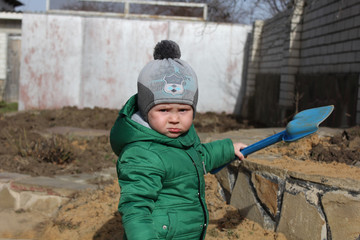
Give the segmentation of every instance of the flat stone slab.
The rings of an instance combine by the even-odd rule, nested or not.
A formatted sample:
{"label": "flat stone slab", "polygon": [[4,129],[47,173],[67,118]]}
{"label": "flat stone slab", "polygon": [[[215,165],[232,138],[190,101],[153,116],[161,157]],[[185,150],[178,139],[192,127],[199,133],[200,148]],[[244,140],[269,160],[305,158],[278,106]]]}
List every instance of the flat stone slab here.
{"label": "flat stone slab", "polygon": [[74,183],[85,184],[100,184],[112,181],[117,178],[116,168],[114,167],[110,168],[104,169],[98,172],[90,173],[71,174],[67,175],[61,175],[55,176],[55,178],[60,180],[74,182]]}
{"label": "flat stone slab", "polygon": [[316,207],[308,203],[303,193],[301,192],[295,195],[286,192],[284,195],[283,204],[282,208],[280,221],[278,226],[277,231],[285,234],[290,239],[326,239],[324,235],[326,227],[326,223],[322,216],[319,213]]}
{"label": "flat stone slab", "polygon": [[[325,193],[325,194],[322,198],[323,207],[327,217],[328,221],[332,234],[332,239],[360,239],[360,195],[353,195],[339,191]],[[341,221],[338,220],[341,219]]]}
{"label": "flat stone slab", "polygon": [[8,183],[15,180],[18,180],[30,177],[29,175],[22,174],[16,173],[4,172],[0,172],[0,184],[3,183]]}
{"label": "flat stone slab", "polygon": [[240,129],[235,131],[231,131],[223,133],[216,133],[218,134],[210,133],[198,133],[199,137],[200,138],[202,142],[208,142],[221,139],[228,138],[232,139],[234,141],[239,141],[244,143],[245,144],[249,145],[261,140],[265,138],[273,135],[284,130],[284,128],[264,128],[260,129]]}
{"label": "flat stone slab", "polygon": [[39,133],[45,136],[53,134],[65,135],[72,136],[88,138],[103,136],[109,136],[111,131],[99,129],[88,129],[72,127],[64,126],[57,126],[55,127],[49,128],[44,131],[46,132],[43,132]]}
{"label": "flat stone slab", "polygon": [[52,195],[65,197],[69,197],[75,193],[87,189],[96,189],[96,186],[91,184],[71,182],[72,181],[67,181],[56,178],[45,177],[39,176],[41,177],[33,177],[25,178],[11,182],[11,189],[18,192],[23,191],[41,192],[47,195]]}

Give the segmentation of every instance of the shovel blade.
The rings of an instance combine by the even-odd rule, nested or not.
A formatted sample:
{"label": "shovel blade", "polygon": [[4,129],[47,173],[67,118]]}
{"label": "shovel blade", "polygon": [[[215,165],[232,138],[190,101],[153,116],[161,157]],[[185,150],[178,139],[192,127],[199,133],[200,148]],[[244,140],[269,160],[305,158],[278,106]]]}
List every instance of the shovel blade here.
{"label": "shovel blade", "polygon": [[288,123],[286,128],[286,132],[283,138],[284,141],[288,142],[295,141],[306,136],[316,132],[319,128],[319,126],[332,112],[334,108],[333,104],[328,106],[321,107],[309,109],[300,112],[294,116],[293,120]]}

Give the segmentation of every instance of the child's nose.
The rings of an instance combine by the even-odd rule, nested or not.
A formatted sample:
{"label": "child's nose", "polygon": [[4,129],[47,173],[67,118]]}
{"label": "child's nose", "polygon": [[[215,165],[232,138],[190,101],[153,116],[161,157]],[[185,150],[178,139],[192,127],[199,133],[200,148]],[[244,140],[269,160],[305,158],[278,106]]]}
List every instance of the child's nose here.
{"label": "child's nose", "polygon": [[172,122],[179,122],[179,115],[176,113],[172,113],[170,116],[169,121]]}

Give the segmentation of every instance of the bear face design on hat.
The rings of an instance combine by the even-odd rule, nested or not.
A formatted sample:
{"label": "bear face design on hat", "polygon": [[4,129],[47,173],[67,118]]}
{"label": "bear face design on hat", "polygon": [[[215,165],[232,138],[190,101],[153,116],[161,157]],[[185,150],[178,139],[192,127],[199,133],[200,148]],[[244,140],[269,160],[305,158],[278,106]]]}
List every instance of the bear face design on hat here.
{"label": "bear face design on hat", "polygon": [[183,94],[184,90],[183,83],[184,85],[184,78],[183,80],[181,76],[174,75],[170,75],[172,76],[165,76],[164,79],[165,84],[164,89],[165,92],[174,95]]}

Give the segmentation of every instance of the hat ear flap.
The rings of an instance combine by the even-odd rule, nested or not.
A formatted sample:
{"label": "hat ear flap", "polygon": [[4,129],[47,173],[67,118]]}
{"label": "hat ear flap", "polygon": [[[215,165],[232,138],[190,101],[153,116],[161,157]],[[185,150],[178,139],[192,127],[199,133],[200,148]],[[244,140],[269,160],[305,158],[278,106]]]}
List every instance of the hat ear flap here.
{"label": "hat ear flap", "polygon": [[140,82],[138,82],[138,107],[141,115],[144,119],[145,121],[149,120],[147,118],[148,111],[153,107],[155,98],[154,97],[154,93]]}

